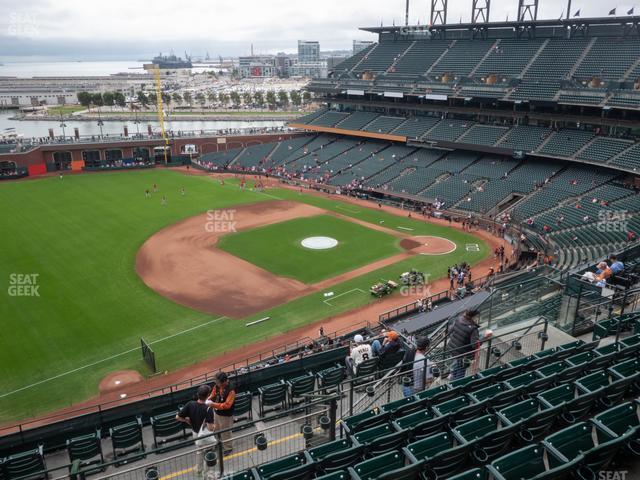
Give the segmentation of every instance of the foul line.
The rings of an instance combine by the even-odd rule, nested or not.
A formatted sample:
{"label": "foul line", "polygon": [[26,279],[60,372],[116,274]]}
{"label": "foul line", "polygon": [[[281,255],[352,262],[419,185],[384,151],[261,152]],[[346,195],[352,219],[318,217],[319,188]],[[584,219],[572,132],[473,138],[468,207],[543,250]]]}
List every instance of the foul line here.
{"label": "foul line", "polygon": [[403,230],[412,231],[415,229],[406,227],[399,226],[398,226],[395,228]]}
{"label": "foul line", "polygon": [[364,291],[359,288],[354,288],[356,289],[353,289],[335,296],[333,296],[329,299],[323,301],[323,303],[324,303],[330,306],[334,306],[330,303],[329,302],[336,299],[341,296],[357,291],[362,292],[360,293],[365,293]]}
{"label": "foul line", "polygon": [[[100,360],[82,366],[54,376],[31,384],[9,392],[0,395],[0,398],[4,398],[20,392],[48,382],[77,372],[111,360],[131,353],[140,349],[140,347],[136,347]],[[197,329],[217,322],[226,318],[223,316],[202,324],[190,328],[182,331],[148,343],[148,345],[156,344]]]}

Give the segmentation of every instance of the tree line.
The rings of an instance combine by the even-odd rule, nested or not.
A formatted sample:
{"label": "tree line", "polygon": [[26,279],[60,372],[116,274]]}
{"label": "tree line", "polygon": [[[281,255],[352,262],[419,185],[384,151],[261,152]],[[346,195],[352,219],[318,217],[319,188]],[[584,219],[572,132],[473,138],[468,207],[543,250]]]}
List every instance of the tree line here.
{"label": "tree line", "polygon": [[[298,106],[311,100],[311,94],[308,92],[293,91],[289,92],[281,90],[277,92],[272,91],[264,92],[260,91],[250,92],[241,92],[233,91],[229,93],[221,92],[199,92],[194,95],[187,91],[182,94],[175,92],[173,94],[163,93],[163,103],[166,104],[186,105],[191,107],[195,104],[200,105],[202,109],[208,104],[218,103],[224,106],[231,105],[235,107],[242,105],[248,105],[260,107],[267,105],[271,107],[293,105]],[[155,104],[157,100],[156,94],[139,91],[137,95],[138,102],[144,107]]]}
{"label": "tree line", "polygon": [[113,91],[115,92],[92,93],[84,91],[77,94],[78,102],[83,106],[88,108],[92,106],[117,106],[124,107],[126,104],[126,98],[121,92]]}

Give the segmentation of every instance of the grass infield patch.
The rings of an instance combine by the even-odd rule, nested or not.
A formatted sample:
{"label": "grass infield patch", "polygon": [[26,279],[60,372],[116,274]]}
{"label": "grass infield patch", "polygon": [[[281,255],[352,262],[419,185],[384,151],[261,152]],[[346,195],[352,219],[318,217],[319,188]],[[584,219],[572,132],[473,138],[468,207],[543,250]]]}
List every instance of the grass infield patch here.
{"label": "grass infield patch", "polygon": [[[320,215],[311,217],[295,219],[249,230],[226,235],[219,240],[218,247],[277,275],[296,279],[304,283],[311,284],[350,271],[378,260],[399,253],[398,239],[388,234],[328,215]],[[339,241],[336,247],[324,250],[311,250],[300,245],[303,239],[315,236],[327,236]]]}

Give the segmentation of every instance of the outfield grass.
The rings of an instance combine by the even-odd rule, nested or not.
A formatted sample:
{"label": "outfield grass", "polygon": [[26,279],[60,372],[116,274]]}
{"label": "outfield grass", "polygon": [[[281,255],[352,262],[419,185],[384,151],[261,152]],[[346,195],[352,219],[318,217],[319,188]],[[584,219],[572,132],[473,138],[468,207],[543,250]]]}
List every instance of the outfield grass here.
{"label": "outfield grass", "polygon": [[47,109],[47,113],[52,116],[59,115],[70,115],[74,113],[79,111],[86,110],[86,107],[79,105],[64,105],[62,106],[50,107]]}
{"label": "outfield grass", "polygon": [[[168,371],[257,341],[376,300],[365,291],[380,278],[393,278],[413,265],[437,278],[445,274],[447,265],[456,261],[476,262],[488,255],[486,246],[471,235],[417,220],[397,217],[375,209],[362,208],[281,188],[264,193],[241,190],[231,181],[223,186],[209,177],[184,175],[166,170],[153,170],[66,176],[0,184],[0,201],[5,213],[0,219],[2,261],[0,265],[0,283],[4,297],[0,303],[0,422],[10,422],[69,405],[96,394],[99,380],[110,371],[134,368],[148,374],[140,358],[139,337],[154,343],[159,368]],[[424,256],[390,266],[332,287],[336,299],[327,303],[322,291],[255,315],[251,319],[272,316],[270,321],[245,330],[243,320],[218,319],[173,303],[146,287],[134,271],[135,255],[142,243],[155,232],[184,218],[207,210],[267,200],[275,198],[303,202],[376,224],[383,220],[388,227],[412,228],[414,233],[446,236],[458,245],[458,252],[442,256]],[[8,294],[13,274],[37,274],[38,296],[13,297]],[[151,199],[144,199],[144,190],[154,183],[159,184],[160,192]],[[466,252],[464,243],[479,243],[480,252]],[[160,194],[168,195],[168,206],[160,205]],[[183,197],[177,192],[184,185],[188,194]]]}
{"label": "outfield grass", "polygon": [[[222,249],[280,276],[293,278],[309,285],[371,263],[376,260],[390,256],[401,251],[397,238],[382,232],[374,230],[328,215],[319,215],[312,217],[295,219],[241,232],[228,234],[218,241],[217,246]],[[314,236],[327,236],[338,240],[338,245],[334,248],[323,250],[311,250],[301,246],[301,240]]]}

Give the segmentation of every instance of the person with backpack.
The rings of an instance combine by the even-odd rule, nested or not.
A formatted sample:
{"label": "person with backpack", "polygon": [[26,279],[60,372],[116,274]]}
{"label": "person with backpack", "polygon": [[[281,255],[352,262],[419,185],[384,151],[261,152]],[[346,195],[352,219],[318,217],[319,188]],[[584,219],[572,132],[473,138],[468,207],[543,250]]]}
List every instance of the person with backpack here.
{"label": "person with backpack", "polygon": [[[214,432],[214,417],[213,410],[205,403],[211,392],[211,388],[207,385],[202,385],[197,388],[196,400],[189,401],[181,408],[176,416],[177,421],[188,424],[192,428],[192,433],[195,438],[199,437],[201,431]],[[202,450],[196,451],[196,462],[195,469],[197,473],[202,472],[203,467]]]}

